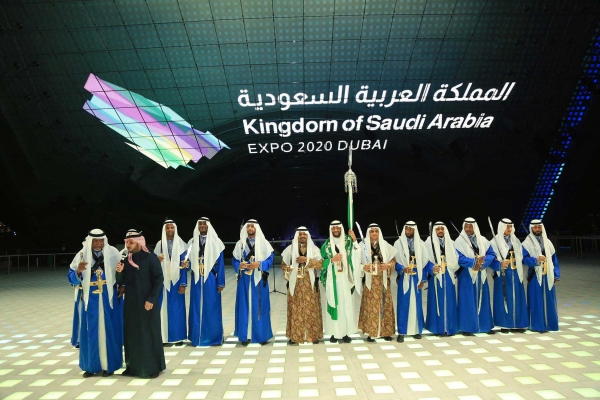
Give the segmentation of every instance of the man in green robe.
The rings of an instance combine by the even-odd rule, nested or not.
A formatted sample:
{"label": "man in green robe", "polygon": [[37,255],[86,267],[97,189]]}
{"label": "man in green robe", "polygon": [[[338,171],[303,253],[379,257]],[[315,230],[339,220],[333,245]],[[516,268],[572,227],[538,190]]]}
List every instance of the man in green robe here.
{"label": "man in green robe", "polygon": [[[334,343],[341,341],[348,343],[352,341],[349,336],[357,332],[357,321],[353,295],[356,288],[360,296],[361,285],[355,283],[360,281],[360,253],[354,232],[350,229],[347,236],[344,232],[344,229],[340,221],[334,220],[330,226],[330,236],[320,249],[323,260],[323,265],[320,278],[325,288],[327,303],[327,311],[325,315],[325,336],[330,336],[330,342]],[[354,264],[359,268],[353,268]]]}
{"label": "man in green robe", "polygon": [[130,229],[126,235],[125,244],[129,253],[127,259],[122,260],[117,266],[116,280],[119,285],[124,285],[126,289],[126,299],[124,309],[124,343],[126,368],[122,375],[127,376],[137,376],[143,378],[157,378],[160,372],[166,369],[161,332],[160,308],[157,304],[159,296],[163,286],[163,275],[160,261],[155,254],[149,252],[145,244],[145,240],[141,233]]}

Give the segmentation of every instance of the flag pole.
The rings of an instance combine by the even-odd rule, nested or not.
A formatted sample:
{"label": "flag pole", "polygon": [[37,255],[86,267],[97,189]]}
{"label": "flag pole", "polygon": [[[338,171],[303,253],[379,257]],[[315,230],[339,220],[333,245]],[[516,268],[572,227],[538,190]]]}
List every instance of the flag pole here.
{"label": "flag pole", "polygon": [[344,182],[345,190],[348,194],[348,207],[347,216],[348,226],[348,230],[351,230],[354,224],[354,216],[353,197],[353,193],[357,193],[357,181],[356,174],[351,170],[352,162],[352,151],[350,148],[349,152],[348,165],[349,169],[344,176]]}

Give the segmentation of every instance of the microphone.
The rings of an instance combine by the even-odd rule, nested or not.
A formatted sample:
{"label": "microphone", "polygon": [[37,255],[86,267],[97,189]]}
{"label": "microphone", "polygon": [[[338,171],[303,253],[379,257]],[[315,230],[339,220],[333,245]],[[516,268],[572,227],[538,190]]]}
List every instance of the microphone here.
{"label": "microphone", "polygon": [[[123,263],[126,258],[127,258],[129,253],[127,249],[128,248],[124,248],[121,252],[121,256],[120,263]],[[120,304],[122,294],[120,294],[116,297],[118,298],[118,303]],[[118,285],[121,287],[124,287],[122,286]]]}

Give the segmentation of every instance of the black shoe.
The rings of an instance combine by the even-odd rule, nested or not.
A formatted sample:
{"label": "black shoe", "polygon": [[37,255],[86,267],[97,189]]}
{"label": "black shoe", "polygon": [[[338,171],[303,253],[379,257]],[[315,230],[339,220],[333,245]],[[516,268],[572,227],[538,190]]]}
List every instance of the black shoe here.
{"label": "black shoe", "polygon": [[163,347],[170,347],[173,345],[170,343],[163,343]]}
{"label": "black shoe", "polygon": [[78,343],[75,347],[77,349],[81,348],[80,347]]}
{"label": "black shoe", "polygon": [[462,332],[462,335],[465,336],[474,336],[474,334],[470,332]]}
{"label": "black shoe", "polygon": [[295,342],[290,339],[288,341],[288,345],[293,345],[291,346],[297,345],[299,344]]}
{"label": "black shoe", "polygon": [[510,331],[517,333],[525,333],[526,331],[526,329],[513,329]]}
{"label": "black shoe", "polygon": [[368,341],[366,342],[375,342],[375,339],[372,339],[369,335],[366,340]]}
{"label": "black shoe", "polygon": [[128,369],[125,369],[122,373],[121,375],[124,376],[132,376],[132,375]]}
{"label": "black shoe", "polygon": [[179,341],[179,342],[174,343],[174,346],[181,346],[183,345],[183,341]]}
{"label": "black shoe", "polygon": [[150,379],[153,379],[158,378],[159,374],[159,372],[155,372],[157,373],[150,375]]}
{"label": "black shoe", "polygon": [[397,337],[397,342],[399,343],[403,343],[404,341],[404,336],[399,334]]}
{"label": "black shoe", "polygon": [[114,372],[109,372],[105,370],[105,371],[102,372],[102,377],[108,377],[113,376]]}
{"label": "black shoe", "polygon": [[387,336],[383,337],[384,340],[389,342],[390,340],[391,342],[392,338],[391,336]]}
{"label": "black shoe", "polygon": [[84,378],[86,378],[94,376],[94,373],[88,372],[84,372],[83,375]]}
{"label": "black shoe", "polygon": [[511,331],[508,329],[502,328],[501,331],[501,333],[506,334],[507,334]]}
{"label": "black shoe", "polygon": [[486,333],[490,335],[496,334],[496,331],[492,330],[491,329],[489,332]]}
{"label": "black shoe", "polygon": [[336,343],[339,341],[332,335],[330,339],[330,343]]}
{"label": "black shoe", "polygon": [[250,340],[246,340],[248,341],[240,341],[240,344],[243,346],[247,346],[250,342]]}
{"label": "black shoe", "polygon": [[422,335],[421,334],[417,334],[413,336],[415,340],[416,339],[420,339],[418,340],[422,339]]}
{"label": "black shoe", "polygon": [[346,343],[351,343],[352,339],[348,336],[347,335],[343,337],[342,340]]}
{"label": "black shoe", "polygon": [[267,344],[269,342],[267,341],[259,343],[263,346]]}
{"label": "black shoe", "polygon": [[319,340],[316,340],[311,343],[315,344],[318,344],[319,342]]}

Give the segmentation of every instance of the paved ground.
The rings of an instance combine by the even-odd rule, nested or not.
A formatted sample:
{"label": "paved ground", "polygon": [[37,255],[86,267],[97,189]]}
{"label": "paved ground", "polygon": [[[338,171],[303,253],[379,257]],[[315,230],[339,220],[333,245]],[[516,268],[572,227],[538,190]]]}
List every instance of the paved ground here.
{"label": "paved ground", "polygon": [[[402,344],[391,342],[365,343],[358,334],[351,344],[323,344],[288,347],[284,336],[286,320],[286,296],[272,292],[272,324],[277,337],[267,345],[239,346],[232,334],[235,296],[235,279],[229,266],[223,301],[226,342],[222,347],[196,348],[189,346],[166,348],[167,370],[156,379],[144,380],[114,376],[110,378],[82,378],[78,363],[78,350],[69,345],[73,291],[66,279],[66,266],[54,271],[41,269],[0,276],[0,399],[197,399],[210,398],[241,399],[351,396],[355,398],[448,399],[568,399],[600,397],[600,257],[576,258],[567,254],[560,258],[563,280],[557,285],[561,331],[547,334],[504,334],[443,338],[427,335],[420,341],[409,338]],[[282,274],[277,271],[277,289],[283,290]]]}

